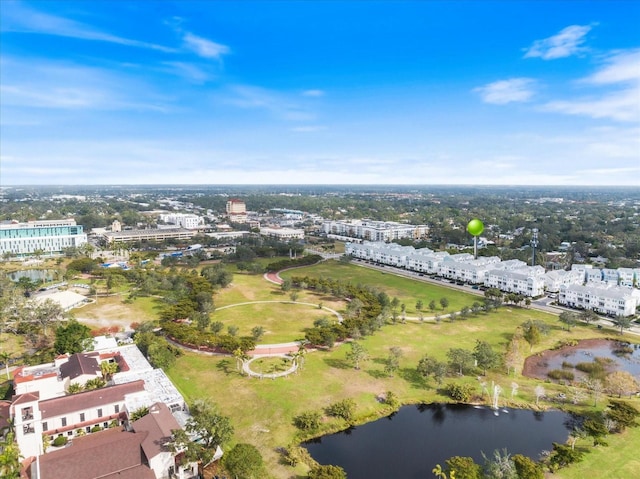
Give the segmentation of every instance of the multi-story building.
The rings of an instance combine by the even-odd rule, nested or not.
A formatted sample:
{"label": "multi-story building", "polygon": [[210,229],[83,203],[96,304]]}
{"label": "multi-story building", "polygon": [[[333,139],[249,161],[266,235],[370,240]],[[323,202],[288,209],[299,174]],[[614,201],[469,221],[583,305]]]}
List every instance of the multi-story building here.
{"label": "multi-story building", "polygon": [[245,223],[247,220],[247,216],[246,205],[244,201],[237,199],[230,199],[226,204],[226,213],[229,218],[230,222],[241,223]]}
{"label": "multi-story building", "polygon": [[528,265],[522,268],[513,270],[497,269],[493,269],[489,271],[484,285],[491,288],[497,288],[502,291],[515,293],[530,297],[542,296],[544,292],[545,277],[544,276],[544,268],[540,266],[529,267]]}
{"label": "multi-story building", "polygon": [[281,240],[304,239],[304,229],[284,228],[278,228],[260,227],[260,235],[265,236],[272,237]]}
{"label": "multi-story building", "polygon": [[635,314],[637,308],[640,304],[640,290],[621,286],[589,285],[569,284],[571,285],[561,285],[558,297],[558,303],[572,308],[592,310],[596,312],[612,316],[629,316]]}
{"label": "multi-story building", "polygon": [[103,234],[103,238],[107,245],[117,242],[155,241],[164,241],[168,239],[188,240],[197,234],[197,231],[180,228],[154,229],[134,230],[128,230],[117,232],[106,232]]}
{"label": "multi-story building", "polygon": [[557,293],[562,285],[577,284],[583,284],[585,276],[584,271],[574,270],[567,271],[563,270],[555,270],[545,273],[545,288],[547,292],[553,293]]}
{"label": "multi-story building", "polygon": [[81,225],[77,225],[74,219],[54,220],[32,221],[24,223],[14,222],[0,224],[0,254],[9,253],[13,255],[21,255],[32,254],[37,251],[41,251],[46,254],[59,253],[66,248],[73,247],[77,248],[88,242],[86,236]]}
{"label": "multi-story building", "polygon": [[405,238],[410,238],[417,239],[425,236],[428,232],[428,226],[424,225],[412,225],[393,222],[376,221],[367,219],[361,220],[325,221],[322,225],[322,231],[327,234],[356,238],[360,238],[370,241],[378,241],[391,242],[389,241]]}
{"label": "multi-story building", "polygon": [[189,229],[197,229],[204,224],[204,219],[199,216],[194,214],[174,213],[170,213],[168,214],[160,214],[159,219],[164,222],[172,224],[182,228]]}

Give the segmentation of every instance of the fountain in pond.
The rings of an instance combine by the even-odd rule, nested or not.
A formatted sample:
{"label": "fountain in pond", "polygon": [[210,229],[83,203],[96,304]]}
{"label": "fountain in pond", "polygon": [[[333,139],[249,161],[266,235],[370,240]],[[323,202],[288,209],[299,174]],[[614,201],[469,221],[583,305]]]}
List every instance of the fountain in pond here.
{"label": "fountain in pond", "polygon": [[502,389],[499,385],[495,384],[493,388],[493,399],[492,408],[493,408],[495,412],[493,413],[498,416],[498,402],[500,394],[502,390]]}

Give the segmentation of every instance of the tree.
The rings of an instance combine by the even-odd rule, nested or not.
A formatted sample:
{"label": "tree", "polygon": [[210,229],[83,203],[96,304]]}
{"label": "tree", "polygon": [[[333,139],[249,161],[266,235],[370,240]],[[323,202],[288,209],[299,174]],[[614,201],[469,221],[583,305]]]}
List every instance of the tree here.
{"label": "tree", "polygon": [[442,382],[447,372],[447,366],[445,362],[441,362],[430,356],[426,355],[420,359],[417,368],[418,373],[427,378],[432,375],[439,386]]}
{"label": "tree", "polygon": [[640,413],[636,408],[627,402],[611,400],[606,411],[606,417],[611,420],[616,424],[616,430],[622,431],[628,427],[635,427],[638,425],[636,421]]}
{"label": "tree", "polygon": [[453,472],[456,479],[482,479],[482,469],[480,465],[476,464],[472,457],[453,456],[445,461],[447,466],[446,470],[449,474],[449,478]]}
{"label": "tree", "polygon": [[332,465],[317,465],[312,468],[309,472],[308,477],[310,479],[346,479],[347,477],[346,473],[341,467]]}
{"label": "tree", "polygon": [[484,469],[485,477],[488,477],[492,479],[518,479],[516,468],[514,462],[511,458],[506,449],[502,449],[502,453],[500,450],[494,450],[492,458],[489,458],[482,454],[485,460]]}
{"label": "tree", "polygon": [[62,354],[66,353],[70,354],[79,353],[84,351],[90,343],[92,338],[89,327],[72,319],[68,321],[65,325],[57,326],[55,334],[56,338],[54,344],[55,353]]}
{"label": "tree", "polygon": [[431,300],[428,305],[429,308],[432,313],[436,310],[436,302],[435,300]]}
{"label": "tree", "polygon": [[2,351],[1,353],[0,351],[0,361],[2,361],[3,362],[5,366],[5,370],[7,379],[10,379],[9,368],[9,360],[11,359],[11,355],[10,353],[6,351]]}
{"label": "tree", "polygon": [[389,354],[385,366],[385,371],[391,378],[393,375],[399,368],[399,362],[403,354],[402,350],[398,347],[391,347],[389,350]]}
{"label": "tree", "polygon": [[516,470],[518,479],[544,479],[544,473],[541,465],[534,461],[530,458],[521,454],[517,454],[512,457]]}
{"label": "tree", "polygon": [[626,371],[614,371],[606,376],[605,383],[606,390],[611,394],[617,394],[619,398],[624,394],[631,394],[636,392],[640,389],[638,383],[632,374]]}
{"label": "tree", "polygon": [[346,399],[332,404],[326,409],[326,413],[330,416],[338,417],[343,419],[348,422],[353,418],[355,412],[356,406],[356,402],[352,399]]}
{"label": "tree", "polygon": [[499,354],[494,351],[493,350],[490,344],[485,341],[476,340],[476,345],[473,354],[478,366],[483,370],[483,375],[487,376],[486,375],[487,370],[495,367],[499,364],[500,360]]}
{"label": "tree", "polygon": [[250,444],[242,443],[237,444],[223,456],[222,463],[232,477],[239,479],[260,479],[265,476],[264,465],[263,459],[260,453],[256,447]]}
{"label": "tree", "polygon": [[261,326],[256,326],[252,328],[251,333],[254,340],[254,341],[258,342],[264,334],[265,332],[264,328]]}
{"label": "tree", "polygon": [[[196,399],[190,408],[191,417],[187,421],[184,430],[174,430],[174,447],[178,450],[183,449],[187,451],[187,455],[190,460],[196,460],[206,465],[212,460],[217,446],[221,447],[231,439],[234,430],[229,418],[220,414],[217,407],[213,402],[203,399]],[[189,435],[196,437],[193,442],[189,439]]]}
{"label": "tree", "polygon": [[15,439],[15,433],[10,430],[6,435],[4,439],[0,441],[0,476],[4,479],[19,479],[21,476],[21,461],[22,457],[19,448]]}
{"label": "tree", "polygon": [[445,297],[441,297],[439,301],[442,308],[444,311],[449,305],[449,300]]}
{"label": "tree", "polygon": [[516,369],[520,367],[522,363],[523,359],[523,337],[519,335],[514,335],[511,340],[507,346],[507,350],[505,356],[504,362],[507,369],[507,374],[509,374],[512,369],[515,374]]}
{"label": "tree", "polygon": [[472,352],[461,348],[452,348],[447,351],[447,356],[449,359],[449,363],[452,368],[458,371],[459,375],[463,375],[466,370],[470,369],[474,362],[474,358]]}
{"label": "tree", "polygon": [[415,307],[417,311],[421,311],[422,310],[424,305],[423,304],[422,300],[418,300],[416,303]]}
{"label": "tree", "polygon": [[212,323],[211,322],[210,329],[215,335],[218,335],[224,328],[224,323],[220,321],[216,321]]}
{"label": "tree", "polygon": [[289,295],[290,299],[292,302],[296,302],[299,296],[299,294],[296,290],[292,290]]}
{"label": "tree", "polygon": [[596,407],[599,400],[604,390],[604,385],[599,379],[586,377],[581,380],[581,381],[584,386],[590,391],[594,400],[594,407]]}
{"label": "tree", "polygon": [[228,334],[233,337],[237,336],[237,335],[239,331],[239,327],[235,325],[229,325],[227,328]]}
{"label": "tree", "polygon": [[632,323],[632,321],[630,317],[618,316],[613,320],[614,324],[620,328],[620,334],[623,335],[623,330],[625,329],[629,329]]}
{"label": "tree", "polygon": [[532,324],[527,328],[525,328],[523,336],[524,338],[530,346],[530,351],[532,351],[533,346],[539,344],[541,337],[540,331],[537,326]]}
{"label": "tree", "polygon": [[83,391],[83,386],[79,383],[70,383],[67,389],[67,393],[70,394],[75,394]]}
{"label": "tree", "polygon": [[567,326],[567,331],[570,331],[572,327],[576,325],[577,323],[577,319],[575,314],[570,312],[564,311],[559,316],[559,318],[560,322],[561,322]]}
{"label": "tree", "polygon": [[355,341],[350,343],[350,351],[347,352],[346,357],[347,361],[351,362],[356,370],[360,369],[360,363],[368,359],[368,351],[359,343]]}
{"label": "tree", "polygon": [[558,469],[569,465],[575,462],[581,461],[584,453],[576,449],[573,449],[569,446],[560,444],[553,442],[553,449],[549,461],[549,466],[552,472],[554,472]]}
{"label": "tree", "polygon": [[46,335],[47,329],[47,325],[51,322],[57,321],[59,319],[63,316],[63,310],[59,303],[54,302],[50,299],[46,299],[35,307],[33,311],[35,321],[42,327],[43,335]]}
{"label": "tree", "polygon": [[100,365],[101,372],[105,381],[110,380],[113,375],[118,371],[118,365],[116,362],[102,361]]}
{"label": "tree", "polygon": [[320,413],[316,412],[306,412],[294,417],[293,422],[296,427],[302,430],[314,430],[318,428],[320,424],[322,418]]}
{"label": "tree", "polygon": [[588,309],[584,309],[586,310],[581,311],[579,316],[581,320],[589,324],[593,321],[595,321],[598,319],[598,315],[592,310]]}

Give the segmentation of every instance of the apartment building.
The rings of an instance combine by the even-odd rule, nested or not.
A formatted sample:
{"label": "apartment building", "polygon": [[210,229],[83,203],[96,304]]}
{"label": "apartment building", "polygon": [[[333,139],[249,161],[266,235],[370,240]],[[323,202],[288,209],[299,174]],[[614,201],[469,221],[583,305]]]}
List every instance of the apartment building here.
{"label": "apartment building", "polygon": [[640,290],[621,286],[591,285],[570,284],[570,285],[561,285],[558,297],[558,303],[565,306],[580,309],[586,309],[611,316],[630,316],[636,313],[636,307],[640,306]]}
{"label": "apartment building", "polygon": [[247,223],[247,214],[246,205],[244,201],[237,199],[231,199],[226,202],[226,213],[229,218],[230,222],[241,223]]}
{"label": "apartment building", "polygon": [[324,221],[322,225],[322,230],[324,233],[362,239],[370,241],[378,241],[391,242],[389,241],[405,238],[412,238],[417,239],[425,236],[428,232],[428,226],[424,225],[411,225],[394,222],[387,222],[364,219],[362,220]]}
{"label": "apartment building", "polygon": [[77,225],[74,219],[30,221],[25,223],[13,222],[0,224],[0,254],[9,253],[13,255],[27,255],[39,250],[46,254],[59,253],[66,248],[74,247],[79,248],[88,241],[81,225]]}

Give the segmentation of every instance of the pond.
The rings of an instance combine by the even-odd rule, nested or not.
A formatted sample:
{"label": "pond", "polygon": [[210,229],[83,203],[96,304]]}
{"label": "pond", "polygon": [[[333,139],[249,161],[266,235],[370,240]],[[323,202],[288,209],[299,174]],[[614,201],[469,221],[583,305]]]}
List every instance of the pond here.
{"label": "pond", "polygon": [[600,366],[603,374],[618,370],[627,371],[637,378],[640,373],[640,346],[622,341],[602,339],[589,339],[578,342],[576,345],[564,347],[556,350],[549,350],[526,359],[523,374],[542,379],[547,379],[552,371],[560,371],[573,374],[575,380],[594,372],[594,367]]}
{"label": "pond", "polygon": [[48,281],[52,281],[56,276],[57,270],[41,269],[31,269],[29,270],[22,270],[13,272],[8,275],[10,279],[14,281],[18,281],[22,277],[26,277],[35,282]]}
{"label": "pond", "polygon": [[422,479],[433,477],[432,470],[438,463],[444,467],[446,459],[456,455],[472,457],[479,465],[484,462],[482,453],[490,457],[494,450],[506,448],[510,454],[522,454],[537,460],[542,452],[551,450],[553,441],[563,443],[568,439],[570,415],[559,411],[537,412],[529,410],[501,409],[496,412],[492,408],[466,405],[431,404],[401,407],[397,413],[382,419],[335,434],[325,436],[303,444],[315,460],[322,464],[340,465],[347,473],[348,479],[387,479],[391,478]]}

